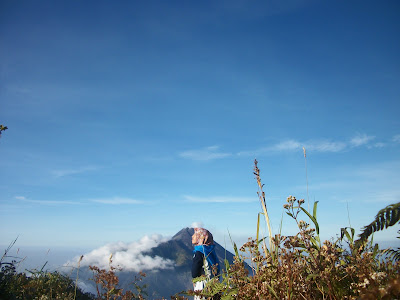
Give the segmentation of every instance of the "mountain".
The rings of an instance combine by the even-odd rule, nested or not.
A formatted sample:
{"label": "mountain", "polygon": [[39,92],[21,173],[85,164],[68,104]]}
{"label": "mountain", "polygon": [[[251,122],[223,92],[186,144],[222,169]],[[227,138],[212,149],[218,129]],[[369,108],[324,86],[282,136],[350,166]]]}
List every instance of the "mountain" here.
{"label": "mountain", "polygon": [[[152,248],[141,253],[141,255],[150,259],[158,258],[164,260],[169,260],[170,264],[170,268],[162,269],[156,267],[151,270],[142,270],[146,273],[146,277],[138,285],[146,284],[147,288],[145,290],[148,295],[147,299],[162,299],[162,297],[168,299],[175,294],[189,289],[193,289],[191,274],[191,268],[193,253],[193,246],[191,242],[191,238],[194,232],[194,228],[184,228],[174,235],[170,240],[163,242]],[[133,288],[132,281],[138,273],[135,272],[122,271],[118,273],[120,287],[126,290]],[[95,291],[92,279],[94,274],[86,268],[80,268],[79,278],[83,286],[87,287],[88,291]],[[224,249],[221,245],[214,241],[217,256],[222,270],[223,269],[225,257],[231,265],[235,255]]]}
{"label": "mountain", "polygon": [[[147,291],[148,293],[149,299],[160,299],[163,297],[169,299],[171,295],[173,295],[184,290],[193,289],[191,273],[191,268],[193,253],[193,246],[191,240],[194,230],[193,228],[184,228],[177,233],[168,241],[160,244],[144,254],[154,257],[157,256],[174,261],[174,265],[173,269],[150,271],[145,271],[146,277],[143,282],[148,285]],[[224,249],[221,245],[214,241],[217,254],[221,268],[223,268],[225,257],[229,262],[230,264],[233,263],[234,255],[228,251]],[[126,281],[122,284],[127,285]]]}

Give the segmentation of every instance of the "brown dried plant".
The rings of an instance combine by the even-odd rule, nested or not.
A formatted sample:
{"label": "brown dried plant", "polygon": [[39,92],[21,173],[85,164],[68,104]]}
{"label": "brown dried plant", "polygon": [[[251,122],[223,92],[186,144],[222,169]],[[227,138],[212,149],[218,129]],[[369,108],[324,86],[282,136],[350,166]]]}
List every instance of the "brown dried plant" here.
{"label": "brown dried plant", "polygon": [[89,269],[93,271],[93,279],[96,285],[97,296],[96,300],[104,299],[111,300],[134,300],[138,299],[141,300],[145,299],[144,296],[146,294],[144,290],[146,286],[145,285],[141,286],[138,283],[147,275],[144,273],[139,271],[139,275],[134,278],[133,284],[137,292],[136,294],[129,290],[125,291],[121,288],[118,287],[119,283],[119,279],[115,272],[122,270],[120,268],[112,266],[112,254],[109,259],[109,270],[101,269],[96,266],[89,266]]}
{"label": "brown dried plant", "polygon": [[[206,299],[212,299],[217,295],[223,299],[374,299],[400,299],[400,263],[382,255],[377,246],[367,242],[355,244],[354,229],[343,228],[340,238],[325,241],[321,243],[317,218],[317,201],[314,205],[312,212],[303,208],[304,200],[289,196],[283,207],[285,212],[297,223],[298,233],[292,236],[273,235],[269,230],[270,248],[260,252],[260,241],[258,237],[258,227],[256,240],[251,238],[236,253],[235,260],[232,266],[225,262],[226,267],[220,278],[208,283],[204,291],[199,294]],[[269,222],[266,212],[265,194],[262,190],[262,185],[256,160],[254,171],[259,189],[258,193],[267,223]],[[246,266],[245,261],[249,262],[251,273]],[[304,222],[303,217],[311,223]]]}

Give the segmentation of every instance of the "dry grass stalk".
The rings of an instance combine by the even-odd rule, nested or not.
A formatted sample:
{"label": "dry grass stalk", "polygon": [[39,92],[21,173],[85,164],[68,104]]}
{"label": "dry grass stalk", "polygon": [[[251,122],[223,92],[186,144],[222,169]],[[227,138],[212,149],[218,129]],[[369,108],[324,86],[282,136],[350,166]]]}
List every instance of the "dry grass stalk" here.
{"label": "dry grass stalk", "polygon": [[[257,182],[258,186],[258,190],[257,193],[259,197],[260,203],[262,207],[264,214],[265,219],[267,224],[269,236],[269,244],[270,248],[269,249],[271,253],[275,252],[274,248],[274,244],[272,241],[272,231],[266,205],[265,193],[263,190],[263,185],[261,181],[260,172],[260,171],[257,165],[259,163],[258,162],[255,158],[254,165],[254,172],[253,172],[256,177]],[[266,250],[264,246],[264,251],[267,257],[267,248]]]}

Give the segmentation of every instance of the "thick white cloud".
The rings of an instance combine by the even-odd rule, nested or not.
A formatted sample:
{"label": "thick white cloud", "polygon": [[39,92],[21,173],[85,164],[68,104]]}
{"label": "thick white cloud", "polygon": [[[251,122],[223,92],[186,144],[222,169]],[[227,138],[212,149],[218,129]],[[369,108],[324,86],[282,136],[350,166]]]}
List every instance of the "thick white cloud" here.
{"label": "thick white cloud", "polygon": [[[112,253],[112,266],[119,267],[126,271],[132,271],[136,272],[148,270],[166,269],[173,268],[174,264],[172,260],[162,258],[158,256],[152,257],[143,253],[157,246],[161,243],[168,240],[159,235],[153,235],[151,236],[145,236],[137,242],[128,243],[120,242],[107,244],[88,253],[84,254],[79,266],[96,266],[102,269],[109,269],[110,263],[110,257]],[[76,256],[72,261],[67,262],[67,266],[77,266],[80,256]]]}

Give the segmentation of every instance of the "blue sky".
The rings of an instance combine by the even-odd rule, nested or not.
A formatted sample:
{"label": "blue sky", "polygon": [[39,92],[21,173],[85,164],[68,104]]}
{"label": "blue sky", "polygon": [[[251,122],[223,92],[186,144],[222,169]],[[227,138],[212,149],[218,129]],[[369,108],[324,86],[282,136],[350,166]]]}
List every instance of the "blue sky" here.
{"label": "blue sky", "polygon": [[[256,232],[257,213],[261,211],[257,196],[257,186],[253,173],[253,160],[258,159],[267,198],[267,204],[274,231],[278,232],[286,199],[290,195],[307,199],[306,172],[302,146],[306,148],[309,202],[319,201],[318,214],[323,238],[335,237],[349,223],[359,232],[361,227],[370,223],[380,208],[400,201],[399,171],[400,165],[400,59],[399,1],[232,1],[55,1],[2,1],[0,11],[0,123],[9,127],[0,140],[0,236],[3,245],[18,237],[18,243],[23,246],[96,248],[111,242],[131,242],[153,233],[170,236],[194,222],[201,222],[212,231],[220,243],[229,243],[228,230],[239,243]],[[283,216],[283,234],[293,234],[296,226],[287,216]],[[396,228],[376,235],[376,239],[396,241]]]}

